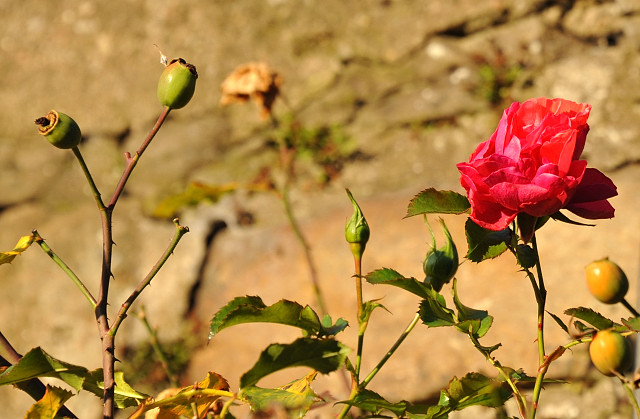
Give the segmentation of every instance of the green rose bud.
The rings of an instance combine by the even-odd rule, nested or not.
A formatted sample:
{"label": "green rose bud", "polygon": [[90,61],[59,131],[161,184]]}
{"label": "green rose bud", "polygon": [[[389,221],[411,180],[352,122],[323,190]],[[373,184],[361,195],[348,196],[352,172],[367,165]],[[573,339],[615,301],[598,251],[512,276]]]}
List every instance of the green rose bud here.
{"label": "green rose bud", "polygon": [[44,135],[47,140],[56,147],[63,149],[70,149],[75,147],[81,142],[81,132],[79,127],[75,121],[70,117],[63,113],[52,110],[45,116],[38,118],[34,122],[39,126],[38,130],[41,135]]}
{"label": "green rose bud", "polygon": [[370,235],[370,230],[367,222],[359,206],[348,189],[346,189],[347,194],[353,206],[354,210],[353,214],[345,226],[345,236],[346,240],[350,245],[351,251],[355,258],[360,259],[364,251]]}
{"label": "green rose bud", "polygon": [[157,95],[161,104],[172,109],[178,109],[183,107],[189,102],[193,95],[195,90],[197,75],[196,67],[187,63],[183,58],[173,59],[167,66],[160,77],[158,84]]}
{"label": "green rose bud", "polygon": [[440,249],[436,249],[436,244],[435,237],[432,232],[433,241],[432,248],[427,254],[423,266],[423,270],[426,276],[425,282],[431,285],[435,291],[440,291],[445,283],[449,283],[456,273],[459,265],[459,260],[457,250],[445,222],[441,219],[440,222],[447,241],[445,245]]}

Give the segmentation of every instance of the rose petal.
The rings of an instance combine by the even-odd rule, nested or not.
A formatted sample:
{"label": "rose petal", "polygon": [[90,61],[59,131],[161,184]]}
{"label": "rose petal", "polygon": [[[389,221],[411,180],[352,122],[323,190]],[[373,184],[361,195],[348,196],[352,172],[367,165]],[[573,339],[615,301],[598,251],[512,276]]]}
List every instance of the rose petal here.
{"label": "rose petal", "polygon": [[593,168],[586,168],[583,177],[572,198],[570,203],[575,204],[598,201],[613,197],[617,195],[617,188],[613,181],[597,169]]}
{"label": "rose petal", "polygon": [[596,201],[581,203],[572,203],[565,207],[566,209],[583,218],[590,219],[600,219],[613,218],[614,216],[615,210],[607,200],[599,200],[601,201]]}

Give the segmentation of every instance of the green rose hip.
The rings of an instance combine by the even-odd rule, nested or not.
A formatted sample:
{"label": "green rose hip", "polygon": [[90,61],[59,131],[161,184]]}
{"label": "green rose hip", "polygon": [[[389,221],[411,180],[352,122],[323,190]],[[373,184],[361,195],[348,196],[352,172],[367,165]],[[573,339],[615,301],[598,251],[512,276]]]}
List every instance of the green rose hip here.
{"label": "green rose hip", "polygon": [[81,142],[81,132],[79,127],[73,119],[64,113],[51,110],[47,115],[36,119],[35,122],[38,127],[39,133],[44,136],[54,146],[61,149],[70,149],[75,147]]}
{"label": "green rose hip", "polygon": [[189,102],[193,95],[195,90],[197,75],[196,67],[187,63],[183,58],[173,59],[167,66],[160,77],[158,84],[157,95],[161,104],[172,109],[179,109],[185,106]]}

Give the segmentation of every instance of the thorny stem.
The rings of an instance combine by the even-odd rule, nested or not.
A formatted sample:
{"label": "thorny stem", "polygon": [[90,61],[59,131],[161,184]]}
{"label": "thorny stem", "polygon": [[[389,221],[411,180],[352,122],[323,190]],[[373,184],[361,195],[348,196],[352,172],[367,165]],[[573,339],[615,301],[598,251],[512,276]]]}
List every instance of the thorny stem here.
{"label": "thorny stem", "polygon": [[139,159],[159,130],[169,114],[171,108],[165,106],[155,124],[133,157],[131,157],[128,152],[125,155],[127,164],[119,182],[116,187],[109,203],[109,207],[113,208],[121,195],[128,180]]}
{"label": "thorny stem", "polygon": [[[534,387],[533,394],[531,415],[531,419],[535,418],[544,378],[548,367],[545,363],[546,360],[544,344],[544,321],[546,298],[547,293],[545,288],[536,237],[535,232],[532,238],[532,245],[536,256],[537,284],[534,288],[538,309],[537,313],[538,321],[537,330],[538,328],[538,334],[539,368]],[[536,282],[532,278],[532,283]]]}
{"label": "thorny stem", "polygon": [[148,333],[149,333],[151,345],[159,360],[161,365],[165,372],[172,386],[176,387],[180,386],[178,380],[172,372],[170,368],[168,359],[158,340],[158,335],[156,329],[152,327],[148,319],[143,305],[141,305],[139,310],[134,314],[140,319]]}
{"label": "thorny stem", "polygon": [[176,231],[170,244],[161,257],[144,279],[140,282],[136,288],[122,305],[114,323],[108,332],[109,335],[115,336],[120,326],[126,317],[129,309],[133,303],[145,288],[150,284],[152,280],[169,258],[177,246],[182,237],[189,231],[188,227],[181,226],[177,218],[172,221],[176,227]]}
{"label": "thorny stem", "polygon": [[34,237],[34,241],[39,244],[42,249],[72,280],[89,302],[94,310],[95,310],[97,304],[96,300],[84,284],[69,267],[46,243],[36,230],[33,230],[32,233]]}
{"label": "thorny stem", "polygon": [[[111,274],[113,240],[112,217],[115,206],[132,172],[141,156],[157,133],[170,112],[170,107],[165,107],[142,144],[133,157],[129,153],[125,153],[126,165],[121,177],[108,204],[104,205],[99,191],[78,148],[74,146],[72,150],[78,161],[86,177],[98,206],[101,218],[103,241],[101,277],[99,292],[95,308],[95,317],[102,343],[103,372],[104,376],[103,419],[112,419],[115,408],[115,383],[114,379],[115,349],[115,329],[110,328],[108,317],[108,297]],[[123,318],[119,318],[118,327]]]}

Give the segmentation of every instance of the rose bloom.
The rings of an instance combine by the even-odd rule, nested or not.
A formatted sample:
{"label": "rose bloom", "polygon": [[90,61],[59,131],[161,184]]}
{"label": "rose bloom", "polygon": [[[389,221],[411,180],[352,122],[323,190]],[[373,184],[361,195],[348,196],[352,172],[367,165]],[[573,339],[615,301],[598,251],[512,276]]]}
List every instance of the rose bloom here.
{"label": "rose bloom", "polygon": [[466,190],[471,206],[471,219],[484,228],[496,231],[505,229],[521,212],[536,217],[552,215],[561,209],[566,209],[583,218],[594,219],[612,218],[615,210],[606,199],[617,195],[617,189],[613,182],[599,170],[587,167],[587,162],[580,159],[589,129],[587,120],[592,106],[561,99],[536,98],[520,103],[515,102],[505,110],[496,130],[490,138],[478,146],[467,162],[459,163],[457,167],[461,174],[461,184]]}

